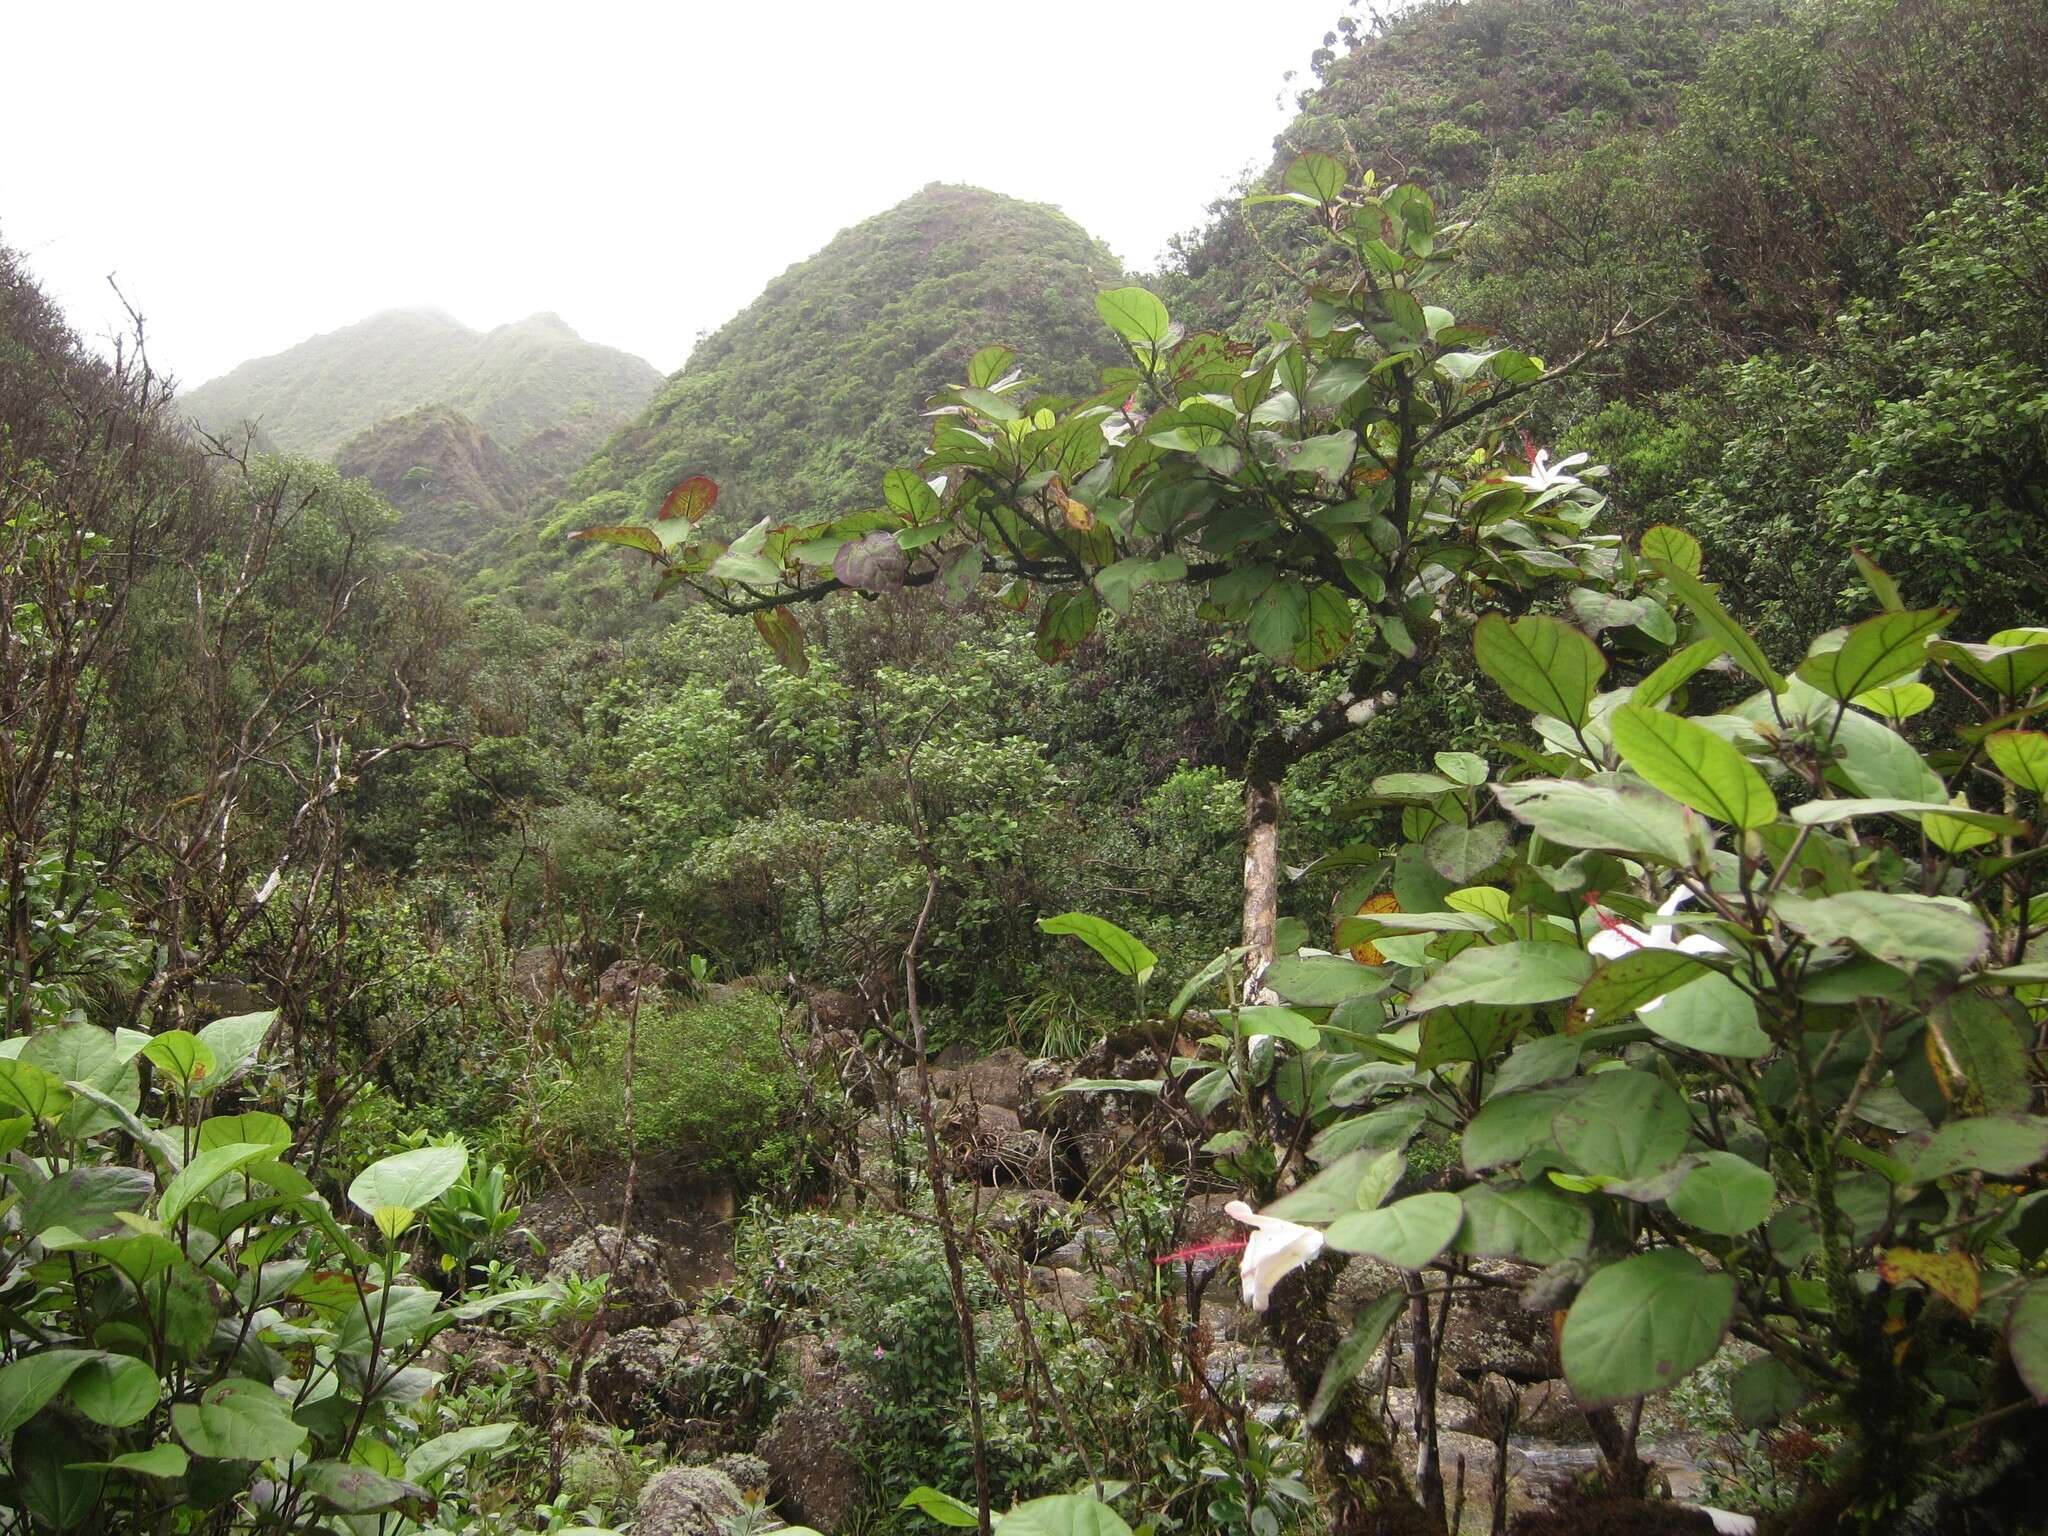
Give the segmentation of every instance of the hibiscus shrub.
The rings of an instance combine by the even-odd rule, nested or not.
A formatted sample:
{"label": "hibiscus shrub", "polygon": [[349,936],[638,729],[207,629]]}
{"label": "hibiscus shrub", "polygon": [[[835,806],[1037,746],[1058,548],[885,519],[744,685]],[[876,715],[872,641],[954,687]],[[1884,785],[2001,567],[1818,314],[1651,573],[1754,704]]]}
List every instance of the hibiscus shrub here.
{"label": "hibiscus shrub", "polygon": [[[2048,1200],[2041,1046],[2048,988],[2048,898],[2033,894],[2048,853],[2048,734],[2027,725],[2048,703],[2048,628],[2005,631],[1978,645],[1942,638],[1951,610],[1906,610],[1881,570],[1863,567],[1882,611],[1818,640],[1789,676],[1779,672],[1701,580],[1699,545],[1677,529],[1657,528],[1639,551],[1688,615],[1668,657],[1631,688],[1601,690],[1609,663],[1592,635],[1554,616],[1484,617],[1474,634],[1478,666],[1534,718],[1536,740],[1504,768],[1463,753],[1375,784],[1378,800],[1401,809],[1404,841],[1343,905],[1327,951],[1280,958],[1262,980],[1281,1001],[1220,1009],[1217,1060],[1188,1080],[1197,1107],[1243,1106],[1239,1126],[1210,1145],[1249,1184],[1292,1189],[1254,1218],[1244,1288],[1262,1311],[1324,1249],[1369,1256],[1424,1280],[1370,1308],[1329,1361],[1317,1397],[1327,1407],[1401,1312],[1454,1304],[1477,1259],[1529,1265],[1525,1304],[1555,1313],[1561,1369],[1619,1478],[1642,1478],[1619,1406],[1663,1391],[1731,1348],[1733,1410],[1752,1426],[1794,1421],[1834,1450],[1816,1498],[1836,1509],[1883,1510],[1970,1475],[1984,1486],[2048,1420]],[[1689,717],[1684,699],[1707,668],[1743,674],[1756,691],[1726,712]],[[1421,1135],[1454,1140],[1461,1164],[1423,1183],[1408,1168],[1407,1147]],[[1230,987],[1226,962],[1202,982]]]}

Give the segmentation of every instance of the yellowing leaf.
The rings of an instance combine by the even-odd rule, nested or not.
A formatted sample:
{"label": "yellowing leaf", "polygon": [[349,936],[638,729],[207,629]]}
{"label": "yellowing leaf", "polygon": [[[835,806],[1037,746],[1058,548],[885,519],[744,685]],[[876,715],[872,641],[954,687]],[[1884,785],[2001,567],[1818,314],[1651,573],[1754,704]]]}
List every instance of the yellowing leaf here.
{"label": "yellowing leaf", "polygon": [[[1367,916],[1401,911],[1397,898],[1389,891],[1372,897],[1359,907],[1357,915]],[[1362,964],[1375,966],[1385,964],[1385,957],[1375,944],[1368,940],[1352,946],[1350,952],[1352,958]]]}
{"label": "yellowing leaf", "polygon": [[1934,1254],[1903,1248],[1891,1248],[1880,1259],[1880,1273],[1887,1284],[1898,1285],[1907,1281],[1916,1281],[1948,1300],[1967,1317],[1975,1314],[1981,1301],[1981,1277],[1975,1262],[1967,1253],[1957,1252]]}

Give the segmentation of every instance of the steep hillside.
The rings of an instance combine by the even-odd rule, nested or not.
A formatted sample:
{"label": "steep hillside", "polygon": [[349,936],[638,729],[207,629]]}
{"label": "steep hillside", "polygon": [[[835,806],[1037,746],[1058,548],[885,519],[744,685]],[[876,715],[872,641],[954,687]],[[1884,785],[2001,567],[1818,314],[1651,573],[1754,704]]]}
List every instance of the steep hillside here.
{"label": "steep hillside", "polygon": [[181,402],[187,415],[210,430],[230,430],[255,419],[281,450],[328,459],[362,432],[425,406],[447,406],[461,412],[515,456],[533,455],[540,475],[560,472],[587,457],[660,383],[659,372],[639,357],[584,341],[556,316],[542,313],[482,334],[433,309],[387,311],[266,358],[256,359],[186,393]]}
{"label": "steep hillside", "polygon": [[[624,521],[649,511],[676,480],[690,473],[708,473],[723,487],[717,515],[735,525],[803,510],[847,509],[877,498],[882,471],[913,456],[924,434],[918,413],[931,392],[964,377],[967,360],[983,344],[1007,344],[1048,389],[1079,390],[1116,354],[1092,300],[1122,275],[1112,254],[1059,211],[974,188],[933,184],[895,207],[837,235],[822,251],[776,278],[753,304],[703,343],[642,414],[572,479],[534,548],[508,549],[505,575],[543,583],[570,567],[560,535],[584,523]],[[601,567],[616,576],[623,563],[599,555]]]}
{"label": "steep hillside", "polygon": [[[1416,0],[1390,21],[1367,27],[1347,15],[1313,60],[1316,83],[1298,97],[1298,115],[1276,142],[1276,158],[1259,186],[1277,188],[1285,167],[1302,151],[1322,150],[1389,176],[1418,179],[1448,210],[1500,170],[1672,123],[1681,89],[1699,75],[1717,40],[1737,30],[1760,8],[1753,0]],[[1246,210],[1232,197],[1212,206],[1207,224],[1177,243],[1178,297],[1209,325],[1226,329],[1278,313],[1292,289],[1261,248],[1284,249],[1288,241],[1272,209]]]}
{"label": "steep hillside", "polygon": [[493,437],[452,406],[431,405],[381,423],[349,441],[334,458],[343,475],[364,480],[402,514],[392,537],[410,548],[458,555],[511,522],[535,490],[538,471],[531,461],[516,459]]}

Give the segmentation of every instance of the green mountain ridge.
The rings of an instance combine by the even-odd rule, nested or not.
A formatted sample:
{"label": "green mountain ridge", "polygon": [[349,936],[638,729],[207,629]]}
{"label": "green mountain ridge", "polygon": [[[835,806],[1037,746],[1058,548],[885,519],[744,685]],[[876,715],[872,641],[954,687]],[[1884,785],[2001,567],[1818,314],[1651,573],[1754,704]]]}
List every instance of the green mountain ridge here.
{"label": "green mountain ridge", "polygon": [[557,473],[583,460],[660,384],[660,372],[636,355],[585,341],[558,316],[545,312],[480,333],[434,308],[382,311],[350,326],[306,340],[278,354],[249,361],[181,396],[183,413],[207,431],[233,431],[253,420],[282,451],[329,459],[364,431],[424,406],[445,406],[461,412],[515,456],[532,452],[543,474]]}
{"label": "green mountain ridge", "polygon": [[[817,253],[774,279],[751,305],[704,341],[644,410],[571,478],[537,536],[521,535],[501,551],[505,563],[481,578],[485,588],[516,582],[532,597],[575,574],[574,587],[623,582],[611,622],[628,622],[645,604],[630,596],[627,565],[609,554],[569,562],[563,536],[582,525],[631,521],[651,512],[675,481],[706,473],[722,487],[716,516],[723,527],[875,504],[884,469],[911,460],[927,429],[919,414],[931,393],[962,378],[974,350],[1000,342],[1045,389],[1072,392],[1091,387],[1097,369],[1119,356],[1093,305],[1096,293],[1123,280],[1122,267],[1108,250],[1057,209],[976,188],[933,183],[897,205],[842,232]],[[585,620],[597,620],[607,605],[577,603]],[[566,591],[555,590],[541,602],[560,607]]]}

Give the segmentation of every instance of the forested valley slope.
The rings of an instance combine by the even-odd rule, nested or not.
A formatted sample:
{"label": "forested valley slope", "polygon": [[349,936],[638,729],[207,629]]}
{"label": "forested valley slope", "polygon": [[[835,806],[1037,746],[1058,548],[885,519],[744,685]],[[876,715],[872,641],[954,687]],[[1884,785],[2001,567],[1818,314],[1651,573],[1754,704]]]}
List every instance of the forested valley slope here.
{"label": "forested valley slope", "polygon": [[[1421,0],[1302,40],[1310,68],[1271,160],[1138,273],[1057,208],[938,182],[844,230],[661,375],[543,315],[480,334],[435,311],[387,312],[181,392],[144,352],[86,346],[16,252],[0,246],[0,1002],[0,1504],[21,1531],[860,1533],[1007,1527],[1013,1536],[1415,1536],[1459,1532],[2028,1532],[2048,1491],[2048,11],[2016,0]],[[1171,82],[1142,82],[1162,115],[1116,141],[1134,176],[1175,147]]]}

